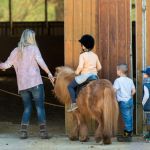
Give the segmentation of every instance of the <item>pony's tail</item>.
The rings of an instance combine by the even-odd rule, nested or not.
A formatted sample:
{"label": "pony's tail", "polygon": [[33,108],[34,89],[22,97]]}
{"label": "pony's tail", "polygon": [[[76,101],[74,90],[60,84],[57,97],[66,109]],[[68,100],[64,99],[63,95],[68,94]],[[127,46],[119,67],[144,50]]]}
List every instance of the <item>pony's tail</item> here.
{"label": "pony's tail", "polygon": [[118,104],[116,100],[115,95],[113,88],[108,88],[107,86],[104,90],[104,97],[103,106],[104,104],[103,110],[104,108],[103,113],[103,118],[104,122],[103,126],[104,132],[103,131],[104,135],[105,136],[111,136],[116,133],[117,129],[118,119],[119,112],[118,108]]}

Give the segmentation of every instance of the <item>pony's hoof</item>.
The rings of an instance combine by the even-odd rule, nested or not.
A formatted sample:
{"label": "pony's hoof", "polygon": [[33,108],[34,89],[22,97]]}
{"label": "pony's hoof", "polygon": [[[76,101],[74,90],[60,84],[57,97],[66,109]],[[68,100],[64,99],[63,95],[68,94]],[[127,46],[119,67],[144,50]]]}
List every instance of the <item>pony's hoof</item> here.
{"label": "pony's hoof", "polygon": [[78,141],[80,139],[78,137],[74,136],[69,136],[69,139],[72,141]]}
{"label": "pony's hoof", "polygon": [[89,137],[80,137],[80,142],[87,142],[89,139]]}
{"label": "pony's hoof", "polygon": [[95,137],[96,144],[97,143],[98,143],[102,141],[102,138],[100,137]]}
{"label": "pony's hoof", "polygon": [[104,145],[107,145],[112,144],[111,139],[104,139],[103,142]]}

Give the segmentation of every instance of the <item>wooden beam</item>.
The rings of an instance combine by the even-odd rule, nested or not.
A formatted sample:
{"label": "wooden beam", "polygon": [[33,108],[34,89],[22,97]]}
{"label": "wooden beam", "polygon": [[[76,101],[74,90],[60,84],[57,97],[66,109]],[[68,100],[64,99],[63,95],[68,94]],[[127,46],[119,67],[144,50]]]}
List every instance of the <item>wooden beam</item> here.
{"label": "wooden beam", "polygon": [[136,0],[136,54],[137,52],[136,57],[136,89],[137,87],[136,96],[136,132],[137,134],[141,134],[143,131],[143,111],[141,102],[142,98],[142,76],[141,72],[142,68],[142,0]]}
{"label": "wooden beam", "polygon": [[9,0],[9,16],[10,30],[10,37],[12,34],[13,23],[12,16],[12,0]]}
{"label": "wooden beam", "polygon": [[48,4],[47,0],[45,0],[45,21],[47,24],[48,20],[48,9],[47,8]]}

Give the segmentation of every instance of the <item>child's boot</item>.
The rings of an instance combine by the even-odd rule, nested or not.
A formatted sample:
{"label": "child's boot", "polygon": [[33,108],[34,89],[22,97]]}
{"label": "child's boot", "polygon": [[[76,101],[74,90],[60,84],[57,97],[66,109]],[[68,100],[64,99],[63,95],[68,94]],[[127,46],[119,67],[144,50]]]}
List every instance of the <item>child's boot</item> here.
{"label": "child's boot", "polygon": [[145,138],[146,142],[150,142],[150,125],[148,125],[147,128],[147,134],[144,135],[144,140]]}
{"label": "child's boot", "polygon": [[46,124],[41,124],[40,127],[40,135],[41,139],[49,139],[49,136],[47,131]]}
{"label": "child's boot", "polygon": [[20,138],[23,139],[27,139],[28,138],[28,134],[27,131],[28,125],[24,124],[22,124],[21,127],[20,134]]}
{"label": "child's boot", "polygon": [[70,112],[76,110],[78,107],[76,103],[72,103],[70,107],[67,111],[68,112]]}

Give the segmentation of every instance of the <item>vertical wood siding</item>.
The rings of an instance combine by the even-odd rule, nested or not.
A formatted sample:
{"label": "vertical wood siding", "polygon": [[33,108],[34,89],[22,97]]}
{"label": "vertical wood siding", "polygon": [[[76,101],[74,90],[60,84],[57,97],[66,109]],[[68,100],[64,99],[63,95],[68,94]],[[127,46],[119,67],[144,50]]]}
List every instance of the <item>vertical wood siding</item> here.
{"label": "vertical wood siding", "polygon": [[96,12],[96,6],[97,0],[63,0],[65,1],[64,5],[65,9],[65,16],[64,20],[65,24],[65,64],[73,67],[76,68],[78,64],[78,58],[80,53],[81,47],[78,41],[84,33],[85,34],[90,34],[96,37],[96,16],[98,12]]}
{"label": "vertical wood siding", "polygon": [[[142,56],[144,55],[142,51],[142,18],[142,0],[136,0],[136,49],[137,57],[136,55],[137,65],[136,71],[137,87],[137,120],[137,124],[136,122],[137,128],[137,133],[140,134],[143,132],[143,111],[141,102],[142,100],[142,74],[141,74],[143,58]],[[146,66],[150,66],[150,58],[149,60],[150,52],[150,19],[150,1],[148,0],[146,2]]]}
{"label": "vertical wood siding", "polygon": [[[116,65],[119,63],[127,63],[129,67],[129,71],[130,69],[130,0],[99,0],[99,43],[98,41],[99,47],[98,54],[100,58],[102,65],[103,69],[102,70],[102,77],[109,79],[113,82],[116,77]],[[130,70],[129,73],[130,75]]]}
{"label": "vertical wood siding", "polygon": [[[90,34],[94,36],[96,41],[96,45],[94,49],[98,55],[100,59],[102,65],[101,78],[106,78],[112,81],[112,83],[117,76],[116,73],[116,65],[119,63],[127,63],[130,69],[130,0],[65,0],[65,16],[64,20],[65,30],[65,64],[76,68],[78,64],[78,60],[81,47],[78,41],[82,35],[86,33]],[[72,121],[72,117],[70,114],[66,114],[66,127],[67,133],[73,124]],[[94,126],[94,123],[89,121],[89,126]]]}
{"label": "vertical wood siding", "polygon": [[[129,70],[128,74],[130,75],[130,0],[99,0],[99,5],[98,3],[99,9],[99,30],[98,45],[98,54],[102,64],[102,69],[101,74],[102,78],[106,78],[112,81],[113,82],[116,78],[117,77],[116,70],[116,65],[120,63],[126,63],[128,64]],[[120,133],[123,129],[123,123],[121,117],[119,117],[119,122],[118,127]]]}
{"label": "vertical wood siding", "polygon": [[[80,43],[78,41],[84,33],[85,34],[90,34],[96,38],[96,27],[97,22],[96,21],[96,17],[98,13],[96,7],[97,0],[64,0],[65,14],[64,20],[65,24],[64,23],[65,29],[65,65],[67,65],[72,67],[75,69],[77,68],[79,56],[81,49]],[[72,115],[68,113],[65,114],[66,132],[70,132],[70,130],[74,125]],[[90,129],[95,128],[95,124],[92,120],[88,121],[88,125]]]}

